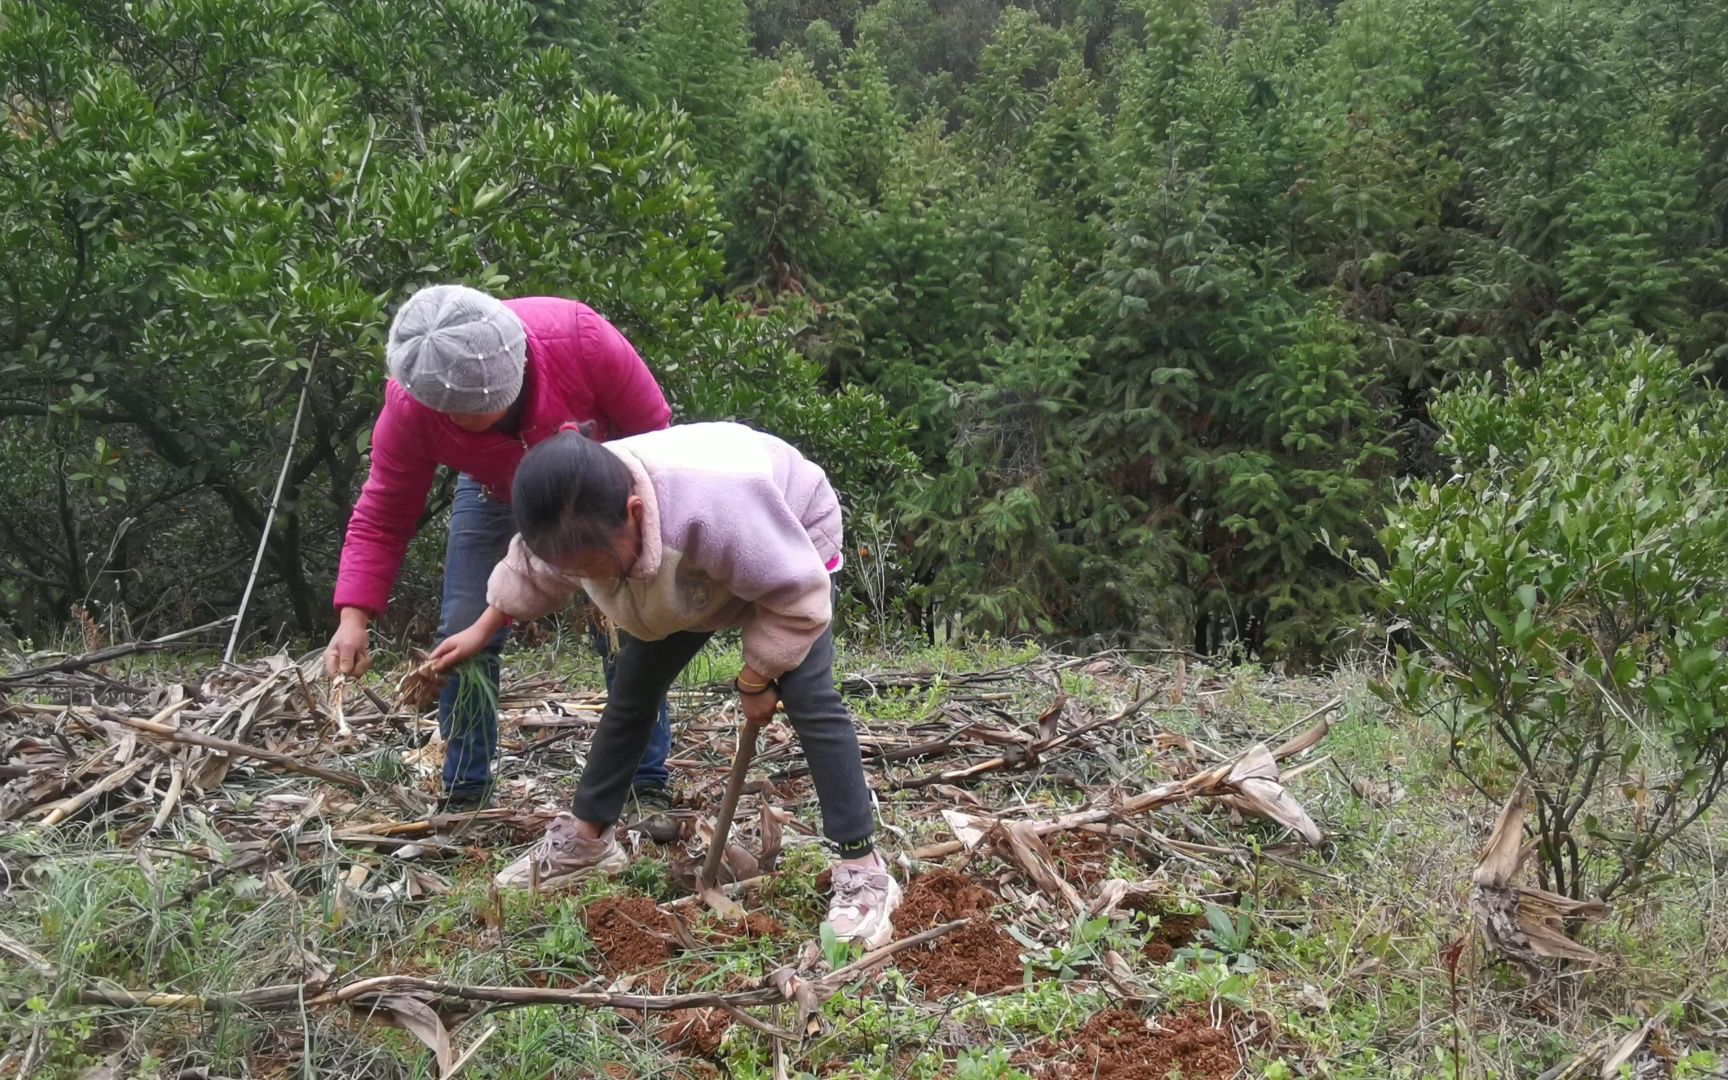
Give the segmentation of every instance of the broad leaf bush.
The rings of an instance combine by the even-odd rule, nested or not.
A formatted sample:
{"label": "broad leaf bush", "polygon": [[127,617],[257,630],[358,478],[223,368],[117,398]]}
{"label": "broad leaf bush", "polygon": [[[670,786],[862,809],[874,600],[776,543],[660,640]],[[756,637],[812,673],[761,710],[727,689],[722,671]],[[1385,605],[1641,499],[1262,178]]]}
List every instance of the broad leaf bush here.
{"label": "broad leaf bush", "polygon": [[[382,342],[392,308],[415,286],[454,279],[510,295],[542,293],[580,298],[619,324],[661,379],[680,419],[740,418],[783,433],[832,470],[844,492],[868,496],[904,465],[901,437],[878,398],[824,382],[822,370],[790,347],[797,326],[722,297],[724,227],[711,178],[699,168],[688,121],[674,109],[637,107],[586,85],[570,50],[534,45],[529,6],[485,0],[348,4],[325,0],[165,0],[135,4],[0,0],[0,62],[10,113],[0,145],[0,372],[0,613],[27,635],[54,628],[77,603],[167,626],[232,610],[262,526],[302,384],[311,384],[261,583],[261,624],[318,629],[346,518],[365,475],[368,435],[383,392]],[[400,589],[406,611],[434,612],[436,529]]]}
{"label": "broad leaf bush", "polygon": [[1382,533],[1387,563],[1371,572],[1382,599],[1422,648],[1402,655],[1395,696],[1445,728],[1459,773],[1487,796],[1500,800],[1521,773],[1532,781],[1538,863],[1551,888],[1577,898],[1612,895],[1649,884],[1665,845],[1706,810],[1728,782],[1728,610],[1728,487],[1722,474],[1728,445],[1728,403],[1670,351],[1640,343],[1601,355],[1572,353],[1551,357],[1538,373],[1511,371],[1502,390],[1486,377],[1440,398],[1433,410],[1456,475],[1411,486]]}
{"label": "broad leaf bush", "polygon": [[[0,68],[8,91],[0,163],[0,568],[0,619],[28,634],[62,623],[75,602],[155,628],[228,608],[269,494],[303,369],[318,350],[308,418],[265,571],[266,619],[315,622],[340,523],[364,470],[364,425],[376,396],[378,336],[393,296],[435,276],[581,296],[616,320],[657,367],[684,417],[740,415],[789,433],[840,474],[870,572],[848,576],[881,630],[1188,646],[1302,667],[1352,654],[1370,590],[1319,538],[1371,552],[1399,478],[1445,476],[1428,408],[1437,391],[1492,371],[1643,334],[1719,378],[1728,373],[1728,4],[1641,0],[1344,0],[1325,4],[962,0],[448,0],[429,9],[399,0],[0,0]],[[416,558],[404,591],[428,611],[437,544]]]}

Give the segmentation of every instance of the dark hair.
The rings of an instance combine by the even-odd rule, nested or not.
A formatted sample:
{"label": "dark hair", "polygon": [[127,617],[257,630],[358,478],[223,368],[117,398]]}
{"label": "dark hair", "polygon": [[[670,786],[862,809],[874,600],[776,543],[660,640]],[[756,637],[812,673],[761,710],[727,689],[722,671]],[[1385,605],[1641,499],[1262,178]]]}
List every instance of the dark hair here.
{"label": "dark hair", "polygon": [[529,450],[520,463],[511,488],[515,525],[531,552],[543,560],[554,561],[576,553],[611,549],[619,529],[628,521],[628,501],[632,491],[631,473],[619,457],[575,430],[565,430]]}

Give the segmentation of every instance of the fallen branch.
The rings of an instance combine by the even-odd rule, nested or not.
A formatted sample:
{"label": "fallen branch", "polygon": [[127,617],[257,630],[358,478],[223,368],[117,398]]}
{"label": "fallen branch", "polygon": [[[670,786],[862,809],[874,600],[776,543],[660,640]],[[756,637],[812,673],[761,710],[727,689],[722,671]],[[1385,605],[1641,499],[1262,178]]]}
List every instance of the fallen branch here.
{"label": "fallen branch", "polygon": [[0,674],[0,684],[23,681],[49,674],[75,672],[103,663],[137,654],[172,649],[208,631],[225,626],[235,620],[232,615],[205,624],[148,641],[124,643],[80,655],[69,657],[55,663],[7,674]]}
{"label": "fallen branch", "polygon": [[[194,994],[87,987],[69,988],[62,1000],[73,1005],[176,1010],[219,1011],[234,1008],[260,1010],[345,1006],[369,1010],[380,996],[409,996],[422,1001],[443,999],[477,1002],[508,1008],[541,1005],[620,1009],[635,1012],[662,1012],[692,1008],[737,1008],[784,1003],[806,990],[820,1002],[903,951],[926,944],[968,924],[964,918],[943,924],[881,948],[819,979],[807,980],[784,968],[770,976],[763,986],[745,991],[647,995],[620,992],[521,986],[462,985],[414,976],[391,975],[362,978],[331,989],[305,983],[279,984],[233,994]],[[3,998],[8,1007],[22,1007],[24,997]]]}
{"label": "fallen branch", "polygon": [[[1268,817],[1300,834],[1309,844],[1319,844],[1322,832],[1278,783],[1278,770],[1272,754],[1263,744],[1256,744],[1236,758],[1177,781],[1171,781],[1113,807],[1074,812],[1052,820],[1017,823],[1038,838],[1053,833],[1126,818],[1197,798],[1217,798],[1240,809]],[[913,859],[927,860],[940,858],[977,847],[992,831],[1007,824],[999,819],[943,811],[943,815],[961,839],[919,847],[910,854]]]}
{"label": "fallen branch", "polygon": [[[966,687],[1001,682],[1026,669],[1030,665],[1018,664],[982,672],[895,672],[878,674],[857,673],[846,676],[839,681],[839,688],[843,694],[856,695],[892,689],[907,690],[922,690],[940,682],[946,688]],[[715,689],[730,693],[733,689],[729,683],[710,684]]]}
{"label": "fallen branch", "polygon": [[51,807],[43,808],[35,812],[46,813],[42,825],[50,827],[60,824],[105,794],[128,784],[150,763],[146,758],[141,757],[131,763],[106,774],[101,780],[76,794],[66,798]]}
{"label": "fallen branch", "polygon": [[[259,1010],[297,1008],[308,987],[301,983],[272,985],[238,993],[209,995],[85,987],[76,988],[67,992],[63,1000],[72,1005],[188,1011],[222,1011],[241,1008]],[[21,1007],[24,999],[6,998],[7,1007]]]}
{"label": "fallen branch", "polygon": [[98,713],[103,719],[165,740],[178,745],[201,747],[220,751],[232,757],[250,758],[274,765],[285,770],[315,777],[364,793],[372,789],[367,779],[351,772],[304,763],[288,755],[243,743],[202,734],[150,720],[142,720],[99,708]]}
{"label": "fallen branch", "polygon": [[[1065,733],[1036,741],[1025,747],[966,767],[892,782],[891,787],[906,790],[972,779],[981,775],[1006,768],[1028,767],[1037,764],[1044,755],[1063,749],[1078,738],[1100,728],[1113,725],[1137,713],[1157,695],[1150,693],[1112,715],[1083,725]],[[952,735],[946,742],[954,741]]]}

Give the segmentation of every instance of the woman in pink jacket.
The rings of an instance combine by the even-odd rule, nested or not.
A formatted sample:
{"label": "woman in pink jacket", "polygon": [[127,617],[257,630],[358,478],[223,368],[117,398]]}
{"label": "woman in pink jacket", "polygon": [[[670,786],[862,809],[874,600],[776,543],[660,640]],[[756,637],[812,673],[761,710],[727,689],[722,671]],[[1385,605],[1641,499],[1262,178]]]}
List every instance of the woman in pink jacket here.
{"label": "woman in pink jacket", "polygon": [[[486,584],[514,534],[509,498],[516,469],[526,451],[573,421],[603,440],[665,429],[671,412],[652,374],[626,339],[597,312],[570,300],[537,297],[502,301],[461,285],[441,285],[417,291],[397,313],[388,335],[385,404],[372,432],[370,473],[348,524],[334,598],[341,622],[326,652],[326,673],[360,675],[370,666],[367,623],[383,611],[440,465],[458,472],[449,526],[439,638],[471,626],[486,609]],[[496,711],[490,702],[458,701],[454,680],[441,695],[438,719],[447,744],[443,773],[445,810],[482,807],[489,796],[498,737]],[[646,832],[668,835],[676,826],[665,814],[670,739],[665,700],[661,701],[652,740],[633,784]],[[499,628],[482,649],[485,672],[495,687],[507,628]],[[595,634],[596,647],[605,654],[605,636]]]}

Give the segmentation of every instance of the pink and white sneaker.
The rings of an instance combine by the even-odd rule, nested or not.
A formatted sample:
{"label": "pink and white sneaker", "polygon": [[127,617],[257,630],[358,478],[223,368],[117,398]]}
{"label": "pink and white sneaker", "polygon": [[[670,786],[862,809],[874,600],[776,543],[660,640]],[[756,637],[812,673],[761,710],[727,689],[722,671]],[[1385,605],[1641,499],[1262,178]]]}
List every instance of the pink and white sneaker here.
{"label": "pink and white sneaker", "polygon": [[497,874],[493,880],[497,888],[548,891],[568,887],[596,874],[607,875],[618,873],[628,866],[629,857],[616,842],[613,829],[608,828],[600,839],[590,839],[580,835],[577,819],[570,812],[562,812],[548,824],[544,837],[527,852]]}
{"label": "pink and white sneaker", "polygon": [[835,863],[832,870],[832,894],[827,919],[838,939],[861,942],[867,949],[879,948],[890,940],[893,934],[892,915],[902,901],[902,890],[878,855],[872,864]]}

